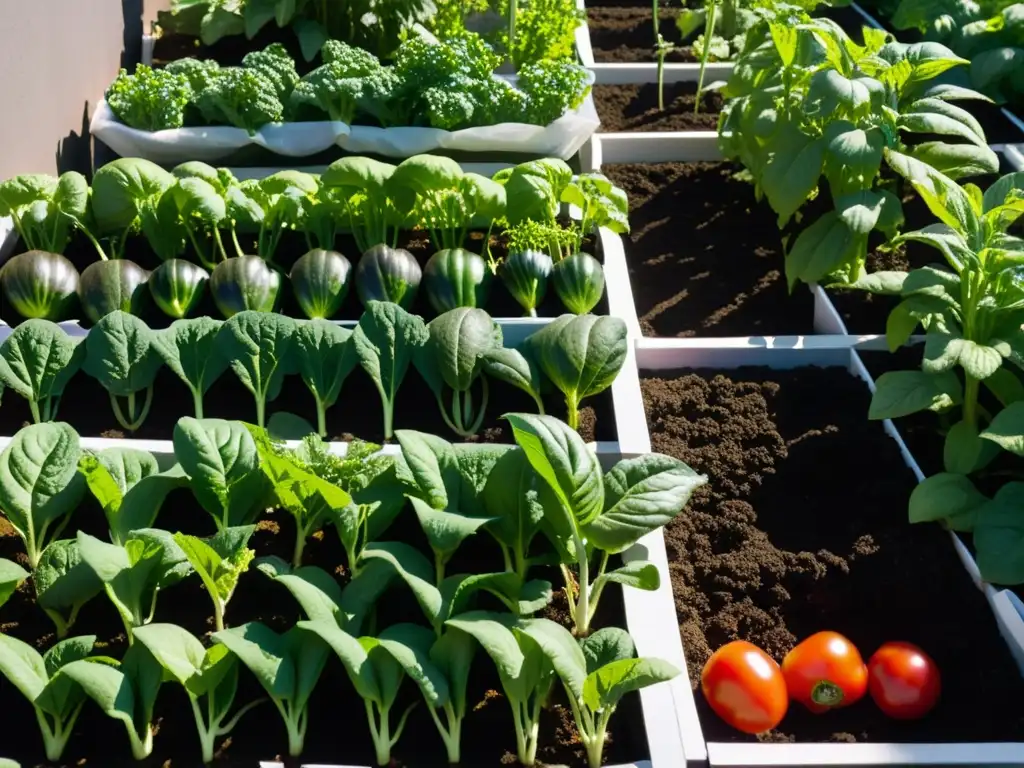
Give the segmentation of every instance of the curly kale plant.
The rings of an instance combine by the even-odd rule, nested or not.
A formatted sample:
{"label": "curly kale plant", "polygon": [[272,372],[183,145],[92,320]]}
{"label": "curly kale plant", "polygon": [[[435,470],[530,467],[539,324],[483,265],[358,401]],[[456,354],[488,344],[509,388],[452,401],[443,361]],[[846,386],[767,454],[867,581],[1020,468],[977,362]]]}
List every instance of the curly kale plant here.
{"label": "curly kale plant", "polygon": [[591,90],[591,78],[587,70],[578,64],[568,62],[542,61],[524,68],[519,74],[518,87],[528,96],[528,109],[522,120],[531,124],[546,125],[561,117],[565,112],[579,107]]}
{"label": "curly kale plant", "polygon": [[188,78],[181,74],[153,69],[144,65],[138,65],[134,75],[129,75],[125,69],[121,69],[117,77],[108,89],[105,97],[111,110],[120,121],[131,128],[147,131],[181,128],[184,123],[185,109],[192,99],[193,91]]}
{"label": "curly kale plant", "polygon": [[225,68],[199,96],[198,105],[205,119],[212,124],[226,124],[242,128],[252,134],[268,123],[279,122],[283,119],[284,109],[273,81],[257,69],[239,68]]}

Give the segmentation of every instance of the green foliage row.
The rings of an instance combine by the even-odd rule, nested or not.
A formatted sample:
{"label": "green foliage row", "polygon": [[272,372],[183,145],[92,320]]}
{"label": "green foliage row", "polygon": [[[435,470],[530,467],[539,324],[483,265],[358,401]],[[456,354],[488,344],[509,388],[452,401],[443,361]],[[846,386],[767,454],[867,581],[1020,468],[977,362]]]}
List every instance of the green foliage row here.
{"label": "green foliage row", "polygon": [[[518,446],[452,445],[432,435],[399,431],[400,458],[373,456],[376,446],[354,443],[345,459],[335,456],[314,436],[290,450],[259,428],[237,422],[183,418],[174,431],[175,464],[162,472],[152,454],[128,448],[83,453],[72,427],[52,422],[24,428],[0,455],[0,509],[24,540],[32,574],[13,562],[0,559],[0,606],[31,575],[38,604],[56,623],[59,642],[44,653],[9,635],[0,635],[0,671],[35,709],[48,759],[59,760],[84,705],[91,699],[107,715],[123,723],[133,756],[140,761],[153,753],[154,709],[162,683],[182,685],[192,704],[203,760],[211,762],[217,741],[264,699],[235,704],[240,667],[252,672],[281,716],[293,757],[304,751],[309,698],[332,652],[340,659],[356,695],[363,699],[379,765],[387,765],[409,714],[391,711],[406,678],[418,687],[452,764],[459,763],[470,669],[478,647],[491,659],[512,711],[518,757],[524,765],[535,765],[540,711],[561,684],[592,768],[600,766],[609,719],[625,694],[673,677],[680,672],[659,659],[638,658],[629,632],[612,626],[592,631],[592,618],[608,583],[648,590],[658,589],[661,575],[655,565],[637,560],[610,571],[609,559],[676,517],[705,478],[673,458],[656,454],[621,461],[606,474],[573,429],[551,417],[509,413]],[[306,617],[281,635],[256,621],[227,629],[227,605],[255,557],[248,545],[255,523],[266,508],[282,508],[297,520],[297,541],[291,564],[277,557],[259,558],[256,569],[289,591]],[[155,622],[157,595],[194,573],[202,580],[212,601],[216,628],[206,644],[183,627]],[[96,654],[95,637],[67,637],[80,609],[103,591],[126,624],[129,647],[120,660]],[[219,531],[208,539],[153,528],[168,492],[188,486]],[[328,570],[302,563],[304,539],[327,526],[333,526],[346,550],[348,581],[343,585]],[[88,488],[108,518],[110,543],[81,532],[74,540],[58,538]],[[502,562],[475,574],[448,574],[446,567],[459,547],[470,546],[486,531],[503,553]],[[574,631],[534,615],[552,600],[552,584],[530,574],[552,560],[561,563]],[[393,587],[410,590],[423,613],[422,622],[403,622],[374,630],[377,603]],[[428,542],[431,558],[408,544],[382,538],[408,502]],[[480,608],[484,596],[501,608]]]}

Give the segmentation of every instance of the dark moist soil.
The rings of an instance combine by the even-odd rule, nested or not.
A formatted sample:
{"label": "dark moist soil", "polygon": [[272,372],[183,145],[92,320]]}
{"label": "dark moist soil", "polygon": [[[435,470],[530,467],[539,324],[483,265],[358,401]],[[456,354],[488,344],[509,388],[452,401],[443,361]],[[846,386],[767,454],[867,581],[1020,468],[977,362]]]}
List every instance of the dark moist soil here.
{"label": "dark moist soil", "polygon": [[699,689],[700,671],[713,650],[736,638],[754,642],[779,662],[798,641],[826,628],[847,635],[867,659],[885,640],[904,640],[921,645],[936,661],[943,673],[943,696],[936,709],[920,722],[902,722],[886,718],[869,700],[823,715],[811,715],[794,704],[779,728],[759,738],[766,741],[972,742],[1018,740],[1024,726],[1024,711],[1004,705],[1024,695],[1024,684],[984,598],[965,573],[945,532],[936,526],[910,526],[906,521],[906,503],[915,481],[881,424],[867,421],[869,394],[865,384],[841,369],[776,370],[745,368],[730,371],[662,372],[660,377],[646,376],[642,384],[653,449],[679,458],[711,478],[665,532],[681,633],[704,734],[708,741],[751,741],[755,738],[734,730],[712,713]]}
{"label": "dark moist soil", "polygon": [[[646,1],[640,8],[629,2],[617,2],[615,6],[593,7],[587,2],[587,18],[595,62],[603,63],[656,63],[655,45],[656,37],[654,32],[652,3]],[[688,44],[684,46],[676,22],[681,9],[677,6],[667,7],[662,3],[659,9],[659,31],[664,39],[677,47],[665,56],[665,62],[693,62],[697,60]]]}
{"label": "dark moist soil", "polygon": [[609,178],[629,194],[631,231],[625,244],[634,300],[645,336],[693,336],[730,337],[754,335],[797,335],[813,333],[813,297],[805,287],[797,286],[791,296],[785,283],[783,251],[775,218],[768,205],[756,202],[752,184],[734,177],[739,166],[717,163],[612,164],[602,168]]}
{"label": "dark moist soil", "polygon": [[[155,380],[153,405],[144,423],[135,433],[126,433],[114,417],[108,394],[97,381],[81,371],[74,376],[60,402],[59,419],[70,423],[81,435],[113,438],[170,439],[179,417],[194,415],[192,396],[186,385],[164,366]],[[344,382],[338,402],[327,411],[327,431],[332,440],[347,440],[357,437],[379,443],[383,443],[383,412],[379,394],[369,376],[358,366]],[[437,434],[457,443],[463,440],[445,425],[436,401],[417,371],[411,365],[397,396],[394,418],[395,427]],[[507,412],[537,412],[536,406],[529,396],[512,386],[492,379],[484,422],[474,442],[509,443],[515,442],[509,424],[499,418]],[[204,397],[204,416],[255,422],[255,399],[229,368]],[[617,439],[610,389],[585,401],[580,414],[579,433],[588,441],[613,441]],[[297,414],[315,426],[316,414],[314,399],[299,376],[286,376],[279,398],[267,404],[267,420],[275,411]],[[0,410],[0,435],[11,435],[31,421],[27,400],[7,392]],[[564,419],[567,415],[564,398],[558,394],[545,397],[545,411]],[[479,382],[472,392],[477,403],[480,396]],[[119,400],[123,409],[127,401]]]}
{"label": "dark moist soil", "polygon": [[[297,302],[287,276],[296,260],[311,248],[302,233],[288,231],[284,234],[274,256],[274,264],[282,273],[278,311],[295,318],[303,318],[304,314]],[[523,311],[499,276],[492,279],[489,297],[484,307],[493,318],[523,317]],[[436,250],[427,235],[419,231],[400,232],[398,245],[411,253],[423,267]],[[98,259],[95,247],[77,231],[63,253],[80,272]],[[143,236],[134,236],[127,245],[123,256],[147,270],[156,269],[161,263]],[[153,328],[167,327],[174,320],[163,314],[151,299],[148,289],[140,290],[137,313]],[[333,319],[358,321],[364,310],[350,279],[348,294],[339,311]],[[537,310],[537,317],[556,317],[567,312],[549,280],[547,294]],[[361,253],[351,235],[340,234],[335,243],[336,250],[346,256],[353,266],[353,274]],[[437,316],[422,288],[410,311],[429,321]],[[220,319],[221,315],[207,288],[203,300],[194,312],[194,316],[208,315]],[[466,245],[466,249],[483,254],[485,232],[471,232]],[[507,244],[502,238],[491,236],[491,249],[495,259],[502,260],[507,252]],[[588,236],[584,241],[583,250],[604,262],[598,240]],[[0,315],[8,324],[15,326],[22,320],[1,304]],[[251,236],[240,235],[241,244],[246,253],[256,254],[255,241]],[[608,313],[607,299],[604,295],[592,312],[599,315]],[[180,257],[198,264],[199,260],[190,246]],[[84,327],[89,325],[80,311],[69,311],[67,319],[80,319]],[[228,233],[222,233],[229,256],[236,255]],[[19,242],[16,252],[24,252],[24,245]]]}
{"label": "dark moist soil", "polygon": [[702,94],[700,112],[695,115],[696,83],[681,83],[666,84],[663,92],[664,110],[658,107],[658,88],[656,84],[631,85],[594,85],[593,92],[596,106],[601,123],[600,132],[665,131],[716,131],[723,100],[719,93],[713,91]]}
{"label": "dark moist soil", "polygon": [[165,33],[154,41],[153,64],[158,67],[179,59],[190,57],[202,60],[214,60],[223,66],[239,66],[247,53],[261,50],[274,43],[281,43],[295,61],[300,74],[310,71],[321,63],[318,54],[311,63],[304,60],[297,36],[290,26],[283,28],[272,22],[265,25],[251,41],[244,34],[225,36],[211,46],[204,45],[199,38],[186,35]]}
{"label": "dark moist soil", "polygon": [[[154,756],[137,763],[131,760],[123,724],[104,716],[92,702],[86,702],[59,768],[90,766],[97,768],[192,768],[200,764],[195,724],[187,698],[179,685],[169,682],[161,688],[155,712]],[[332,654],[309,703],[309,723],[302,763],[375,765],[374,756],[363,706],[337,658]],[[469,710],[463,724],[463,767],[516,765],[513,721],[492,661],[479,649],[474,657],[468,689]],[[261,760],[282,760],[290,768],[301,764],[281,754],[287,744],[284,726],[275,708],[267,702],[245,715],[230,737],[219,740],[215,768],[251,768]],[[226,613],[229,627],[258,620],[282,633],[303,617],[289,592],[252,567],[242,577]],[[402,737],[394,749],[392,768],[447,766],[443,745],[416,686],[406,679],[392,713],[394,718],[416,701]],[[0,702],[5,720],[4,754],[28,767],[58,768],[42,760],[42,745],[32,708],[10,684],[0,687]],[[560,685],[541,719],[540,761],[551,764],[584,765],[585,757]],[[212,608],[198,578],[192,576],[160,596],[154,621],[176,623],[201,638],[213,629]],[[605,759],[610,765],[642,761],[649,755],[637,693],[624,699],[611,723]],[[1,630],[44,651],[54,643],[53,626],[34,602],[34,590],[26,581],[4,607]],[[98,653],[121,658],[126,644],[122,625],[111,602],[102,594],[85,605],[71,633],[98,635]],[[203,536],[215,533],[212,520],[195,502],[188,489],[180,489],[165,501],[157,526]],[[274,555],[291,560],[295,527],[288,514],[277,512],[264,517],[249,545],[259,557]],[[451,573],[485,573],[501,566],[501,554],[492,540],[484,534],[461,547],[447,569]],[[326,531],[307,542],[303,565],[316,565],[335,575],[343,585],[348,581],[344,552],[334,531]],[[422,614],[409,590],[396,582],[376,606],[378,628],[405,621],[420,622]],[[405,508],[383,538],[404,541],[429,554],[430,550],[413,512]],[[107,535],[102,511],[91,498],[77,510],[71,526],[105,539]],[[608,592],[595,618],[597,626],[625,625],[621,589]],[[0,518],[0,556],[26,564],[22,544],[8,524]],[[236,708],[265,694],[250,673],[242,666]],[[565,609],[555,601],[543,615],[567,625]],[[557,569],[537,569],[530,576],[561,584]],[[503,610],[481,596],[478,607],[485,610]]]}

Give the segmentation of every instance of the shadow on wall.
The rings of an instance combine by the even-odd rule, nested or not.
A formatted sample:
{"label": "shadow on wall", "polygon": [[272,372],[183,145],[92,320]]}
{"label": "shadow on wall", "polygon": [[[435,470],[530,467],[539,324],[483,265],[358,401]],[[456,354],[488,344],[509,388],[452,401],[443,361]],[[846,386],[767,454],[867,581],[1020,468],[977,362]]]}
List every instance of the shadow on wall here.
{"label": "shadow on wall", "polygon": [[89,128],[90,122],[89,102],[84,102],[83,107],[80,131],[71,131],[62,139],[58,142],[55,157],[55,163],[58,175],[69,171],[77,171],[91,178],[92,164],[92,155],[91,136]]}
{"label": "shadow on wall", "polygon": [[[144,26],[143,22],[144,0],[121,0],[123,29],[122,34],[122,49],[120,61],[120,67],[132,73],[141,61],[141,49]],[[97,140],[93,143],[88,132],[88,112],[83,125],[82,137],[86,146],[91,148],[91,153],[87,160],[87,170],[76,168],[91,178],[91,170],[100,167],[119,157],[103,141]],[[116,77],[117,73],[113,71],[110,75],[111,81]],[[75,134],[71,134],[63,141],[67,141]]]}

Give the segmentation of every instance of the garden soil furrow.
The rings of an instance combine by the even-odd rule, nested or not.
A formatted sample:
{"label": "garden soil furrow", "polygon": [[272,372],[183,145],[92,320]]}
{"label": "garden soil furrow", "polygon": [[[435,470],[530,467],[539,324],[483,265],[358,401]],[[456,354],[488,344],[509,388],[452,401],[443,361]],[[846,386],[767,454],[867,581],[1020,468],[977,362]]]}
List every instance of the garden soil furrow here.
{"label": "garden soil furrow", "polygon": [[778,728],[760,737],[763,741],[884,741],[907,742],[1009,741],[1020,739],[1024,713],[1005,704],[1024,695],[1024,684],[984,598],[960,564],[947,535],[939,526],[910,526],[905,506],[916,481],[880,424],[865,419],[870,398],[866,385],[842,369],[778,370],[743,368],[729,371],[665,372],[644,376],[642,387],[654,450],[677,457],[711,478],[665,532],[681,633],[705,738],[711,741],[752,741],[712,714],[699,689],[699,672],[713,650],[736,638],[753,642],[779,661],[799,640],[827,628],[847,635],[866,657],[888,639],[919,643],[937,662],[943,674],[943,696],[937,708],[922,721],[900,722],[883,717],[869,700],[819,717],[794,706]]}
{"label": "garden soil furrow", "polygon": [[639,85],[595,85],[593,91],[595,103],[601,123],[600,132],[669,131],[716,131],[724,99],[715,91],[702,93],[700,112],[695,114],[694,110],[697,86],[692,82],[667,83],[664,87],[664,109],[658,108],[658,85],[650,83]]}

